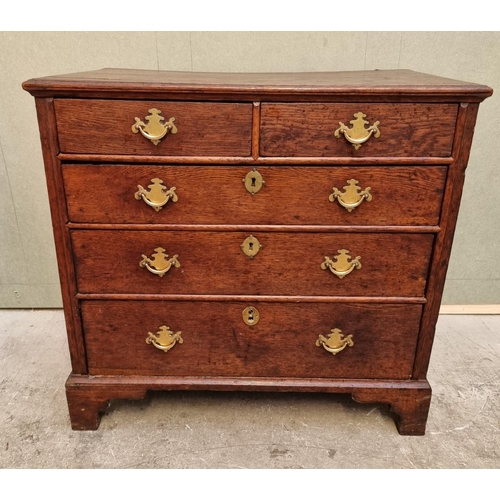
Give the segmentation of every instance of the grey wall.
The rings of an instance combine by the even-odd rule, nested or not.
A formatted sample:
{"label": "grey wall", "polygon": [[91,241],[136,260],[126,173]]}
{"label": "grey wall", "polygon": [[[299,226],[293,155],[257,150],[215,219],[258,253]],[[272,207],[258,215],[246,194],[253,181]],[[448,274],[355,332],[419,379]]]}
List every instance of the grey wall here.
{"label": "grey wall", "polygon": [[491,86],[497,93],[481,105],[466,181],[463,200],[445,292],[444,302],[448,304],[500,304],[500,205],[499,201],[500,117],[500,33],[492,32],[158,32],[0,32],[0,307],[60,307],[61,303],[45,181],[33,98],[21,89],[21,83],[28,78],[109,67],[194,71],[278,72],[291,71],[322,71],[406,68]]}

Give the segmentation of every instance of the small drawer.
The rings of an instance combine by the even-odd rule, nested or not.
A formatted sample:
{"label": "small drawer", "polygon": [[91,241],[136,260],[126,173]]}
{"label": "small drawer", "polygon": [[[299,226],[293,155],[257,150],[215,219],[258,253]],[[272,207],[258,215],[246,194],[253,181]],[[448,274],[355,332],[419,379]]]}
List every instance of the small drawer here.
{"label": "small drawer", "polygon": [[[251,143],[252,105],[236,103],[217,103],[150,101],[55,99],[55,108],[60,149],[64,153],[161,156],[185,156],[244,157],[250,155]],[[173,119],[173,128],[156,144],[141,133],[140,128],[154,138],[162,135],[157,132],[159,115],[164,119],[160,124],[159,131]],[[137,119],[147,127],[135,127]]]}
{"label": "small drawer", "polygon": [[[196,224],[333,225],[438,225],[441,203],[446,175],[446,167],[258,167],[255,172],[251,167],[147,166],[113,165],[63,165],[63,173],[69,217],[71,222],[94,223],[174,224]],[[247,178],[250,185],[258,182],[260,189],[253,195],[244,185]]]}
{"label": "small drawer", "polygon": [[[458,109],[457,104],[375,104],[371,103],[349,104],[334,104],[300,103],[294,104],[262,103],[261,126],[260,155],[266,157],[450,157]],[[346,134],[353,139],[363,140],[369,136],[366,142],[354,145],[346,139]],[[345,133],[341,128],[341,122],[351,131]],[[376,129],[368,130],[376,124]]]}
{"label": "small drawer", "polygon": [[[82,293],[252,295],[346,296],[423,296],[433,240],[433,234],[321,233],[213,231],[170,231],[72,230],[71,236],[75,259],[78,291]],[[171,260],[177,254],[177,260]]]}
{"label": "small drawer", "polygon": [[[82,301],[81,308],[89,371],[90,375],[190,376],[336,378],[363,379],[407,379],[411,377],[422,305],[394,305],[342,303],[281,303],[230,301],[225,302],[173,301],[97,301]],[[247,307],[259,319],[252,325],[246,324],[243,319]]]}

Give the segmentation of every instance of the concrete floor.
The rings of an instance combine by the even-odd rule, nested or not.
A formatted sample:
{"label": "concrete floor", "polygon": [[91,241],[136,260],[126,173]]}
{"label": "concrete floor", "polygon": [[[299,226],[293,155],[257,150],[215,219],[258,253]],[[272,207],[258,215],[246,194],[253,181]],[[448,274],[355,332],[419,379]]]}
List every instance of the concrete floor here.
{"label": "concrete floor", "polygon": [[152,393],[143,401],[113,402],[104,415],[98,431],[71,431],[63,386],[70,369],[63,315],[61,310],[2,310],[0,314],[0,468],[195,468],[260,468],[388,468],[475,468],[494,469],[500,467],[500,316],[440,316],[429,376],[434,393],[425,437],[402,437],[397,432],[391,416],[384,405],[365,405],[354,403],[346,396],[307,394],[211,393],[206,392]]}

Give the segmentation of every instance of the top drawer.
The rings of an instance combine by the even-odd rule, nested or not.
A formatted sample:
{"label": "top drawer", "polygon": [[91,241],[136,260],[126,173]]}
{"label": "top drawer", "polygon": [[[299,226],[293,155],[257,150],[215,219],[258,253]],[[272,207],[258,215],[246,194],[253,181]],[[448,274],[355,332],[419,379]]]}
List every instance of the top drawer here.
{"label": "top drawer", "polygon": [[[351,104],[285,103],[263,103],[261,113],[261,130],[260,155],[270,157],[446,157],[451,155],[454,132],[458,109],[457,104],[428,104],[424,103],[410,104],[377,104],[369,103]],[[370,134],[369,128],[377,124],[367,141],[356,147],[348,141],[343,131],[336,132],[341,126],[341,122],[351,131],[346,133],[354,138],[359,137],[363,138]]]}
{"label": "top drawer", "polygon": [[[64,153],[130,155],[244,157],[249,156],[251,151],[252,104],[150,101],[93,100],[71,99],[55,99],[55,107],[60,149]],[[148,126],[158,120],[158,116],[165,118],[160,124],[167,124],[171,118],[175,118],[174,125],[177,130],[175,135],[169,132],[156,145],[140,133],[133,133],[132,128],[138,118],[146,127],[145,131],[151,130]],[[153,109],[161,111],[156,114]]]}

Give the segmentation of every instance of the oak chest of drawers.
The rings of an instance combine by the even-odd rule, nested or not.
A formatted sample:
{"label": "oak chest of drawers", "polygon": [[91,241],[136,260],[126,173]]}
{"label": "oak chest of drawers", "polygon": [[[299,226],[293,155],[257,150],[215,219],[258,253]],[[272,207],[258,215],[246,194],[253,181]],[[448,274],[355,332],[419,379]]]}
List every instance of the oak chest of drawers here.
{"label": "oak chest of drawers", "polygon": [[148,390],[212,389],[219,390],[314,391],[351,394],[356,401],[388,403],[393,409],[400,434],[424,434],[431,394],[426,375],[479,102],[492,94],[488,87],[403,70],[332,73],[272,74],[206,74],[106,69],[92,72],[35,79],[24,83],[24,88],[35,96],[49,192],[72,366],[66,389],[73,429],[96,429],[100,412],[110,399],[142,399]]}

